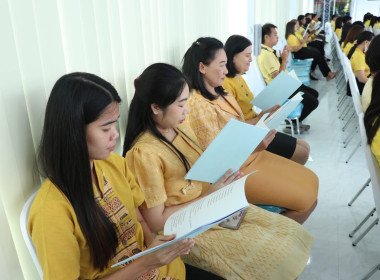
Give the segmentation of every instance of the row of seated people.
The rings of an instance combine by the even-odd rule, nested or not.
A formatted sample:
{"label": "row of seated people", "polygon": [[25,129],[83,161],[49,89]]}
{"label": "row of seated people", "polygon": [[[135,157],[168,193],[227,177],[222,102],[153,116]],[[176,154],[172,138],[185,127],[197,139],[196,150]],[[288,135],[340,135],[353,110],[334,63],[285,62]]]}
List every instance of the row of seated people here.
{"label": "row of seated people", "polygon": [[314,71],[317,65],[325,78],[328,81],[335,78],[338,72],[333,72],[327,64],[327,60],[324,55],[324,39],[321,35],[315,36],[318,30],[311,28],[312,24],[308,25],[306,20],[307,18],[302,15],[298,17],[298,20],[293,20],[287,23],[285,31],[285,37],[293,55],[297,59],[308,59],[312,58],[313,60],[311,67],[311,73],[310,77],[313,79],[317,79],[315,76]]}
{"label": "row of seated people", "polygon": [[[357,21],[352,24],[348,22],[343,26],[343,30],[342,37],[340,41],[343,53],[347,56],[350,61],[351,67],[356,79],[356,80],[360,95],[362,93],[365,85],[371,75],[370,70],[365,60],[365,54],[372,39],[373,39],[374,35],[372,32],[365,30],[363,22]],[[348,85],[347,90],[347,94],[351,96],[350,88]]]}
{"label": "row of seated people", "polygon": [[[346,29],[350,27],[352,18],[348,15],[341,17],[336,16],[338,15],[333,15],[331,21],[331,26],[334,31],[338,37],[338,38],[340,42],[344,41],[344,38],[347,33]],[[361,24],[366,31],[370,31],[377,35],[378,34],[380,33],[380,17],[377,17],[368,12],[363,17],[363,21],[357,21],[352,24],[352,25],[357,24]]]}
{"label": "row of seated people", "polygon": [[[53,87],[47,105],[39,155],[42,173],[46,177],[31,207],[28,226],[44,275],[47,279],[182,279],[296,279],[307,263],[313,238],[301,225],[316,207],[318,191],[318,177],[303,165],[307,160],[310,148],[306,142],[271,130],[236,173],[230,170],[215,184],[183,179],[186,173],[231,118],[254,125],[262,113],[256,114],[252,107],[241,109],[232,92],[241,97],[242,93],[253,98],[241,75],[247,71],[252,60],[252,42],[241,36],[231,36],[225,46],[218,39],[208,37],[197,39],[189,48],[183,58],[182,72],[171,65],[159,62],[150,66],[135,80],[135,93],[130,105],[124,143],[123,157],[113,153],[119,134],[117,127],[120,98],[114,87],[100,77],[87,73],[71,73],[60,78]],[[245,188],[249,207],[240,228],[236,230],[216,226],[193,239],[187,239],[137,259],[131,263],[113,268],[109,266],[148,248],[169,241],[175,236],[161,236],[165,222],[170,215],[185,206],[219,189],[255,169],[260,171],[247,177]],[[282,214],[269,212],[254,205],[272,205],[286,208]],[[271,27],[263,40],[264,49],[270,37],[275,28]],[[280,68],[269,77],[274,78]]]}

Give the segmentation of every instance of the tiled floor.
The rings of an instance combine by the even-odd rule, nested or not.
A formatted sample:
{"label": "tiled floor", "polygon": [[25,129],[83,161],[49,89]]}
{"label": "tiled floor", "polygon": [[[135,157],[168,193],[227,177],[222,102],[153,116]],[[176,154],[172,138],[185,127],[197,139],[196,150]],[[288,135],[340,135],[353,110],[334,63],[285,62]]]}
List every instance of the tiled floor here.
{"label": "tiled floor", "polygon": [[[337,99],[335,81],[326,82],[323,78],[312,83],[312,86],[320,92],[320,106],[304,122],[312,126],[311,131],[300,136],[311,145],[311,160],[306,165],[318,175],[320,181],[318,206],[304,226],[315,238],[311,253],[311,258],[309,263],[298,279],[303,280],[339,280],[361,279],[374,266],[380,262],[380,225],[374,227],[355,248],[351,245],[352,239],[347,235],[374,206],[372,191],[369,186],[351,207],[346,206],[349,201],[369,177],[362,148],[358,149],[347,165],[345,162],[354,147],[359,140],[359,134],[354,138],[351,144],[345,150],[342,143],[346,135],[341,130],[341,122],[338,118],[338,113],[336,109]],[[380,279],[380,270],[371,279]]]}

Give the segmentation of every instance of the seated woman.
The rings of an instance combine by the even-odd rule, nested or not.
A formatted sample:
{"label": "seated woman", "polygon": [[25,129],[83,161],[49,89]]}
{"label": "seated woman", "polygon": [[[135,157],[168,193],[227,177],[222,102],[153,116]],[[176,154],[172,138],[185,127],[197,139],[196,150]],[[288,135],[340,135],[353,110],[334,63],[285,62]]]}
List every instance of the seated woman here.
{"label": "seated woman", "polygon": [[376,158],[380,167],[380,117],[380,73],[380,37],[378,34],[371,43],[366,54],[366,60],[373,74],[373,79],[372,86],[370,89],[370,93],[372,96],[368,108],[365,112],[364,119],[364,123],[366,131],[368,142],[370,144],[371,150]]}
{"label": "seated woman", "polygon": [[[246,122],[255,125],[260,119],[265,111],[263,111],[259,114],[256,114],[252,105],[253,95],[241,74],[248,72],[252,58],[252,43],[245,37],[238,35],[234,35],[229,37],[225,45],[225,49],[227,57],[227,65],[228,73],[226,78],[223,83],[223,87],[233,95],[238,103],[243,112],[244,116]],[[274,139],[268,146],[267,150],[271,152],[277,153],[277,151],[286,151],[285,155],[291,154],[290,159],[295,161],[301,164],[305,164],[308,159],[310,148],[307,142],[282,133],[277,133]],[[287,153],[288,149],[292,151],[292,153]],[[278,67],[280,67],[277,57]],[[309,110],[308,106],[305,111]],[[316,107],[313,107],[310,112]],[[286,65],[286,60],[284,57],[285,63]],[[301,122],[305,117],[305,115],[302,119]]]}
{"label": "seated woman", "polygon": [[[360,95],[362,93],[365,83],[367,82],[370,75],[370,70],[366,62],[365,58],[365,54],[371,41],[373,37],[373,33],[368,31],[363,32],[359,33],[353,46],[350,50],[347,56],[350,60],[352,70],[356,78],[356,80]],[[347,94],[350,95],[349,86]]]}
{"label": "seated woman", "polygon": [[[234,179],[228,177],[229,173],[216,184],[183,179],[187,172],[203,152],[193,132],[185,119],[188,111],[186,103],[189,97],[189,86],[183,74],[176,68],[166,64],[159,63],[149,66],[135,81],[136,92],[130,106],[124,148],[128,164],[145,196],[145,202],[141,207],[141,212],[151,229],[156,232],[161,231],[168,217],[179,209],[220,188]],[[187,257],[182,259],[187,263],[215,273],[227,279],[284,279],[294,280],[301,272],[307,261],[312,238],[299,224],[283,216],[249,205],[247,212],[238,230],[234,230],[216,226],[196,237],[196,244]]]}
{"label": "seated woman", "polygon": [[113,86],[95,75],[84,73],[74,73],[62,76],[53,88],[47,104],[44,127],[39,154],[40,163],[46,179],[39,190],[31,207],[28,222],[29,233],[33,241],[45,279],[185,279],[185,266],[178,256],[189,253],[194,244],[194,239],[186,239],[141,257],[131,263],[113,268],[110,266],[150,247],[172,240],[175,236],[158,236],[154,239],[150,230],[142,217],[138,208],[144,201],[144,197],[126,163],[124,158],[112,152],[115,148],[118,135],[117,126],[120,98]]}
{"label": "seated woman", "polygon": [[347,56],[350,50],[353,46],[354,44],[354,42],[359,33],[363,32],[364,30],[364,26],[354,24],[351,28],[346,37],[342,45],[342,49],[343,51],[346,55]]}
{"label": "seated woman", "polygon": [[[380,69],[380,65],[379,61],[380,57],[380,36],[378,35],[373,38],[370,44],[366,53],[365,56],[366,63],[370,69],[371,75],[365,85],[363,90],[362,95],[361,101],[364,113],[369,107],[370,103],[372,103],[371,99],[372,93],[377,94],[376,90],[373,92],[374,85],[373,87],[375,77],[379,74]],[[379,105],[376,103],[372,105],[372,110],[376,110]],[[376,152],[380,154],[380,146],[379,144],[378,152]],[[379,158],[380,160],[380,155]]]}
{"label": "seated woman", "polygon": [[324,58],[319,51],[314,48],[310,47],[303,47],[306,41],[306,37],[302,40],[298,39],[295,33],[298,28],[298,22],[288,22],[286,26],[286,32],[285,36],[291,50],[293,54],[295,59],[301,59],[314,58],[311,67],[311,71],[314,71],[317,65],[318,65],[323,75],[328,81],[334,78],[337,74],[337,72],[331,72],[331,71]]}
{"label": "seated woman", "polygon": [[[194,91],[188,100],[189,112],[187,116],[190,124],[196,136],[202,150],[205,150],[231,118],[244,122],[244,116],[234,97],[221,86],[228,72],[226,67],[227,59],[222,43],[217,38],[198,38],[186,52],[183,62],[183,73],[187,76]],[[294,210],[285,212],[286,215],[302,223],[315,207],[318,190],[318,178],[313,172],[301,165],[285,158],[264,150],[273,139],[273,135],[271,131],[262,144],[243,164],[239,170],[246,174],[256,170],[261,170],[253,176],[249,176],[246,183],[246,193],[248,201],[253,204],[275,205]]]}
{"label": "seated woman", "polygon": [[335,22],[335,27],[334,31],[337,36],[339,41],[341,40],[341,31],[343,24],[343,19],[342,17],[338,17]]}

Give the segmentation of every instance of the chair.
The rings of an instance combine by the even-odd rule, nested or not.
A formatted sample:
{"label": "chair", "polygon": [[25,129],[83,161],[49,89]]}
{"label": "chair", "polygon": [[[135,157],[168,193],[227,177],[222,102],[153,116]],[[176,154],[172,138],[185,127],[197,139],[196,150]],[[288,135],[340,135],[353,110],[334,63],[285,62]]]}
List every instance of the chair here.
{"label": "chair", "polygon": [[[364,125],[364,113],[359,114],[359,127],[361,138],[362,143],[364,150],[367,165],[370,175],[371,183],[376,207],[372,209],[368,215],[364,219],[349,235],[351,238],[361,227],[376,211],[379,218],[380,209],[380,169],[378,165],[377,161],[374,157],[367,142],[367,138]],[[352,242],[352,246],[356,246],[363,237],[380,221],[377,217],[373,223],[369,226],[367,228],[361,235]]]}
{"label": "chair", "polygon": [[[359,124],[362,142],[364,149],[366,161],[371,178],[373,195],[375,203],[377,215],[380,217],[380,169],[379,164],[371,151],[370,147],[367,141],[364,124],[364,114],[362,113],[359,117]],[[369,279],[380,267],[380,263],[371,269],[369,273],[362,278],[364,280]],[[379,217],[367,228],[366,232],[372,229],[373,226],[379,222]]]}
{"label": "chair", "polygon": [[251,69],[250,74],[253,74],[253,83],[252,92],[256,97],[266,86],[266,84],[264,79],[261,73],[261,71],[258,65],[257,58],[255,57],[254,56],[251,65]]}
{"label": "chair", "polygon": [[35,193],[31,195],[25,204],[21,212],[20,217],[20,226],[22,235],[29,251],[32,257],[32,259],[40,276],[41,279],[43,279],[43,273],[37,255],[36,250],[34,246],[31,238],[28,232],[28,226],[27,228],[29,213],[30,209],[35,197],[37,193],[36,191]]}

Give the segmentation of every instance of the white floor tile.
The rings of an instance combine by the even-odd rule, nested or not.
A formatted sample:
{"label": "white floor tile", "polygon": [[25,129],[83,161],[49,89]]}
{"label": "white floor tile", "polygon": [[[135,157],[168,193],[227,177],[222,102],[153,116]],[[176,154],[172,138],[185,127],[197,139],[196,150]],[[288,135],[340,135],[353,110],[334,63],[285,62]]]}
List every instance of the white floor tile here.
{"label": "white floor tile", "polygon": [[[320,182],[318,204],[317,208],[304,225],[315,238],[311,253],[311,260],[298,279],[303,280],[340,280],[361,279],[374,266],[380,262],[380,227],[376,226],[362,239],[356,247],[351,246],[353,239],[348,236],[349,232],[363,219],[374,206],[371,187],[367,187],[363,193],[350,208],[347,204],[369,177],[362,149],[360,147],[348,163],[344,163],[360,139],[357,133],[348,147],[344,148],[343,141],[346,135],[341,129],[342,123],[338,118],[339,113],[336,108],[337,102],[337,95],[334,81],[327,82],[323,79],[312,82],[312,87],[318,90],[320,94],[320,105],[304,122],[311,125],[311,131],[300,136],[311,145],[311,160],[306,165],[318,175]],[[380,272],[378,272],[370,279],[380,279]],[[373,221],[376,217],[376,213],[369,221]],[[361,231],[354,236],[359,236]],[[369,224],[368,222],[362,230]]]}

